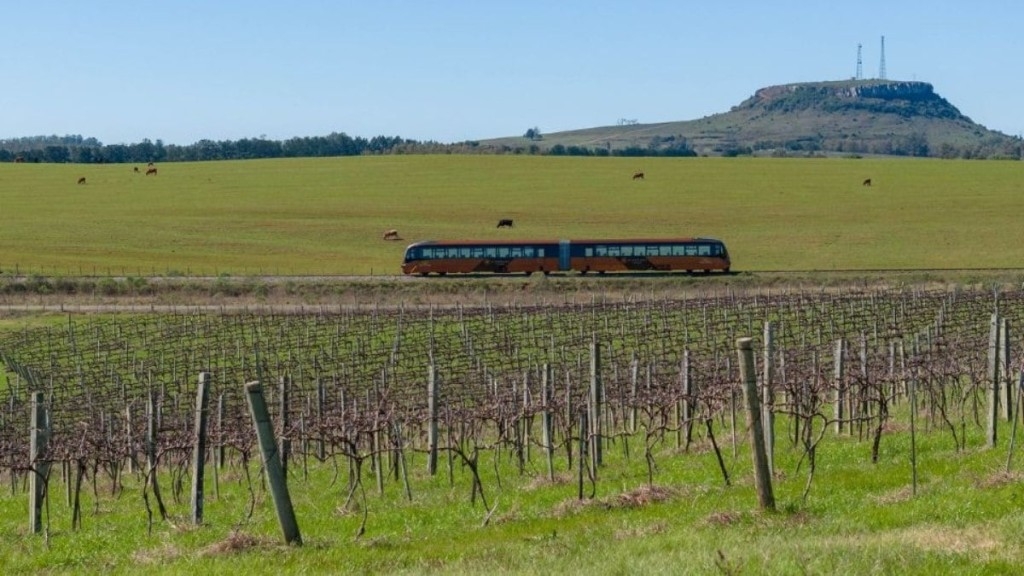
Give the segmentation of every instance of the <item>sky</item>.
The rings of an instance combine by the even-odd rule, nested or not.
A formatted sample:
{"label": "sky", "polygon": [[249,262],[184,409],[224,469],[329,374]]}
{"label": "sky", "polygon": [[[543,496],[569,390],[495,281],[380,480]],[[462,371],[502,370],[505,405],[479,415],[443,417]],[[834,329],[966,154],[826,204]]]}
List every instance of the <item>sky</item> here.
{"label": "sky", "polygon": [[153,141],[187,146],[200,140],[283,139],[343,132],[354,137],[393,136],[446,143],[521,135],[533,127],[544,133],[611,125],[625,119],[646,123],[692,120],[729,110],[763,87],[780,84],[849,79],[855,76],[859,44],[864,78],[878,78],[883,35],[887,79],[924,81],[975,122],[1010,135],[1024,135],[1024,73],[1024,3],[1017,0],[701,0],[11,0],[0,10],[0,138],[77,134],[109,145]]}

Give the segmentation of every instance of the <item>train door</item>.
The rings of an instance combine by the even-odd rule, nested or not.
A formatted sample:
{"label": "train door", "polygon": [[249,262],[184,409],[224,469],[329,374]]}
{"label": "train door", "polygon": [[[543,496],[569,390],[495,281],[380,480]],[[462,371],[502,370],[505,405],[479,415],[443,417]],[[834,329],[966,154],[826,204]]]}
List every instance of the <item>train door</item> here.
{"label": "train door", "polygon": [[559,240],[559,246],[558,265],[560,271],[567,271],[571,269],[570,256],[570,241],[566,240]]}

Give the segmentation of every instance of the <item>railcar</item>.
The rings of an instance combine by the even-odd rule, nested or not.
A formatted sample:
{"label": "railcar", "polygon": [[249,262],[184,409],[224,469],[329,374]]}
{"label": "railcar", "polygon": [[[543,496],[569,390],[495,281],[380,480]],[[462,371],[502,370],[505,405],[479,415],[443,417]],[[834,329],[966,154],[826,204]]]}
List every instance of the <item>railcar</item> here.
{"label": "railcar", "polygon": [[720,240],[709,238],[638,238],[640,239],[517,241],[492,240],[488,241],[425,241],[412,244],[406,248],[402,268],[404,274],[411,275],[485,273],[542,273],[575,271],[583,274],[590,273],[653,271],[717,272],[729,273],[732,262],[725,244]]}

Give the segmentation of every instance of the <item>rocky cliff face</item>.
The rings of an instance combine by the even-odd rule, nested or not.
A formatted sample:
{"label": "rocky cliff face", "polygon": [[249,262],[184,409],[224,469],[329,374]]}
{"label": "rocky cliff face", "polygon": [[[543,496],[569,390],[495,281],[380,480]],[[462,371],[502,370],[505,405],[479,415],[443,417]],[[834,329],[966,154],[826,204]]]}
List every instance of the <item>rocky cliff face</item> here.
{"label": "rocky cliff face", "polygon": [[956,108],[936,93],[931,84],[923,82],[870,80],[866,81],[850,81],[788,84],[768,87],[757,90],[755,94],[734,109],[762,108],[771,111],[792,111],[815,108],[834,112],[853,109],[887,113],[897,113],[902,116],[920,116],[936,118],[959,119],[964,118]]}

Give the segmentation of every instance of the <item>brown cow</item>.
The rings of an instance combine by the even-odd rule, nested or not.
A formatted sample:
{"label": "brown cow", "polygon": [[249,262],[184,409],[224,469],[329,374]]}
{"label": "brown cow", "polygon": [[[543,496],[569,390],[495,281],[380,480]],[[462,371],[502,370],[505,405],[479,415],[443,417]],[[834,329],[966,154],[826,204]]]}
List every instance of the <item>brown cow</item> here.
{"label": "brown cow", "polygon": [[646,177],[645,176],[644,172],[640,171],[633,173],[632,179],[635,180],[642,180]]}
{"label": "brown cow", "polygon": [[872,184],[872,181],[869,177],[868,179],[865,179],[862,184],[864,186],[869,186],[869,188]]}
{"label": "brown cow", "polygon": [[514,223],[512,219],[500,219],[497,224],[497,228],[507,227],[512,228],[510,227],[514,227]]}
{"label": "brown cow", "polygon": [[86,179],[85,177],[81,177],[77,180],[77,184],[86,184]]}
{"label": "brown cow", "polygon": [[152,168],[148,168],[145,173],[145,175],[158,175],[157,168],[153,167]]}
{"label": "brown cow", "polygon": [[397,229],[391,229],[387,230],[383,233],[383,240],[387,241],[394,240],[400,240]]}

